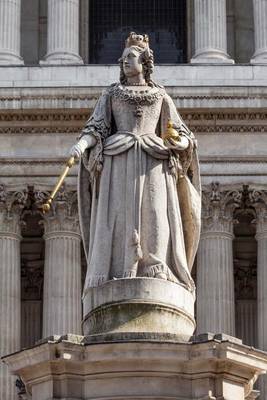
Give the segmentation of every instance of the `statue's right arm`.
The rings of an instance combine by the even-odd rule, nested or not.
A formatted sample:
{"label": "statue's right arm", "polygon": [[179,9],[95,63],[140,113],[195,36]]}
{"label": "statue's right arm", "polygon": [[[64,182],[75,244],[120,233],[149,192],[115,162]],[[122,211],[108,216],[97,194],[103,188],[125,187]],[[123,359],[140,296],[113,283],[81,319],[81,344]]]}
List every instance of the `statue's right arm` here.
{"label": "statue's right arm", "polygon": [[86,134],[81,137],[81,138],[70,150],[70,155],[78,159],[80,158],[85,151],[85,150],[94,146],[97,142],[97,140],[94,135],[90,134]]}

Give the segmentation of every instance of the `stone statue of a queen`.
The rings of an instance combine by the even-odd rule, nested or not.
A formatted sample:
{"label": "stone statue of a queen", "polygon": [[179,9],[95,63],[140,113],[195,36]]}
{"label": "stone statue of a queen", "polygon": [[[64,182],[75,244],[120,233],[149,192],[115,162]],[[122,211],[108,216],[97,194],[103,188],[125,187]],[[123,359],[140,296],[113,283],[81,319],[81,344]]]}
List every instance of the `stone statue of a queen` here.
{"label": "stone statue of a queen", "polygon": [[[186,126],[179,115],[173,102],[163,87],[155,83],[151,77],[154,65],[152,52],[147,35],[138,35],[132,32],[126,41],[126,45],[120,60],[120,82],[110,85],[102,94],[77,143],[71,150],[71,154],[81,158],[79,169],[79,211],[82,235],[87,261],[87,271],[85,283],[85,289],[99,286],[108,281],[123,278],[150,277],[174,282],[179,284],[190,291],[194,291],[194,284],[190,274],[199,240],[200,226],[200,194],[199,167],[194,136]],[[171,124],[176,135],[168,134],[167,124]]]}

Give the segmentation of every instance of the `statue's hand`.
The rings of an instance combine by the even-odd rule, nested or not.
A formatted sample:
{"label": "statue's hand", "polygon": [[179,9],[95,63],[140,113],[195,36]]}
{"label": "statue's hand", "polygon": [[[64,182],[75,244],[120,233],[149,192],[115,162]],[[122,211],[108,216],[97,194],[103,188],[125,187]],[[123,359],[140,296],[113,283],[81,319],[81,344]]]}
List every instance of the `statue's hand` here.
{"label": "statue's hand", "polygon": [[189,141],[188,138],[182,135],[179,137],[179,141],[176,140],[172,138],[169,138],[165,143],[165,145],[169,148],[179,151],[185,150],[187,149],[189,145]]}
{"label": "statue's hand", "polygon": [[96,138],[92,135],[84,135],[70,150],[70,155],[78,159],[80,158],[87,148],[93,147],[96,143]]}

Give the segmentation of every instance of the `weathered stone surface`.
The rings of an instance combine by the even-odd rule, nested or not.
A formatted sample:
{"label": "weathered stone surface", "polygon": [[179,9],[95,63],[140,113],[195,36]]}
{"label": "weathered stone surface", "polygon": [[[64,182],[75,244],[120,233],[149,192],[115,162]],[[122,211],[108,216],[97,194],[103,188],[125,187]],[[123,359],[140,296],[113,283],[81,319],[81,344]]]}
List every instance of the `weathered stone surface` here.
{"label": "weathered stone surface", "polygon": [[129,399],[185,400],[221,399],[230,400],[242,400],[246,398],[253,399],[256,394],[253,390],[253,385],[258,375],[263,373],[267,366],[267,354],[237,343],[233,343],[230,337],[226,340],[215,336],[205,342],[196,340],[191,343],[166,343],[142,341],[115,343],[81,344],[82,337],[75,338],[72,334],[62,337],[52,337],[44,343],[19,353],[9,356],[4,359],[12,371],[20,376],[26,385],[26,389],[32,400],[50,400],[54,398],[88,400],[104,399],[115,400],[120,398]]}
{"label": "weathered stone surface", "polygon": [[130,279],[120,279],[110,281],[103,285],[93,288],[89,288],[85,291],[83,299],[83,310],[84,314],[83,327],[84,334],[91,335],[117,333],[138,333],[146,335],[151,333],[168,334],[173,334],[182,341],[188,340],[192,334],[195,328],[194,315],[194,294],[189,292],[182,286],[174,283],[153,278],[132,278]]}

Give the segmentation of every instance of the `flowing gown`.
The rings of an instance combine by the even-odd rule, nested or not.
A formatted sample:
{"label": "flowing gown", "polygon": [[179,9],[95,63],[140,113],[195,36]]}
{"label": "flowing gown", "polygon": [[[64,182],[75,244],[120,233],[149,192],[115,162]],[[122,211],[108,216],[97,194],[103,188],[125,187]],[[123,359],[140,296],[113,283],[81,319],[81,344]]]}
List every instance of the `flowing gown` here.
{"label": "flowing gown", "polygon": [[[79,168],[79,211],[83,240],[87,261],[87,271],[84,289],[100,285],[112,279],[139,277],[149,277],[165,279],[182,284],[190,290],[194,290],[194,286],[190,273],[198,244],[200,223],[200,193],[198,163],[196,155],[196,143],[193,135],[182,121],[171,99],[161,87],[145,87],[143,91],[131,90],[120,84],[114,84],[104,91],[97,104],[81,135],[92,134],[97,138],[97,145],[85,152]],[[180,134],[188,138],[189,144],[186,150],[180,151],[166,146],[161,138],[161,134],[166,130],[168,119],[172,120]]]}

